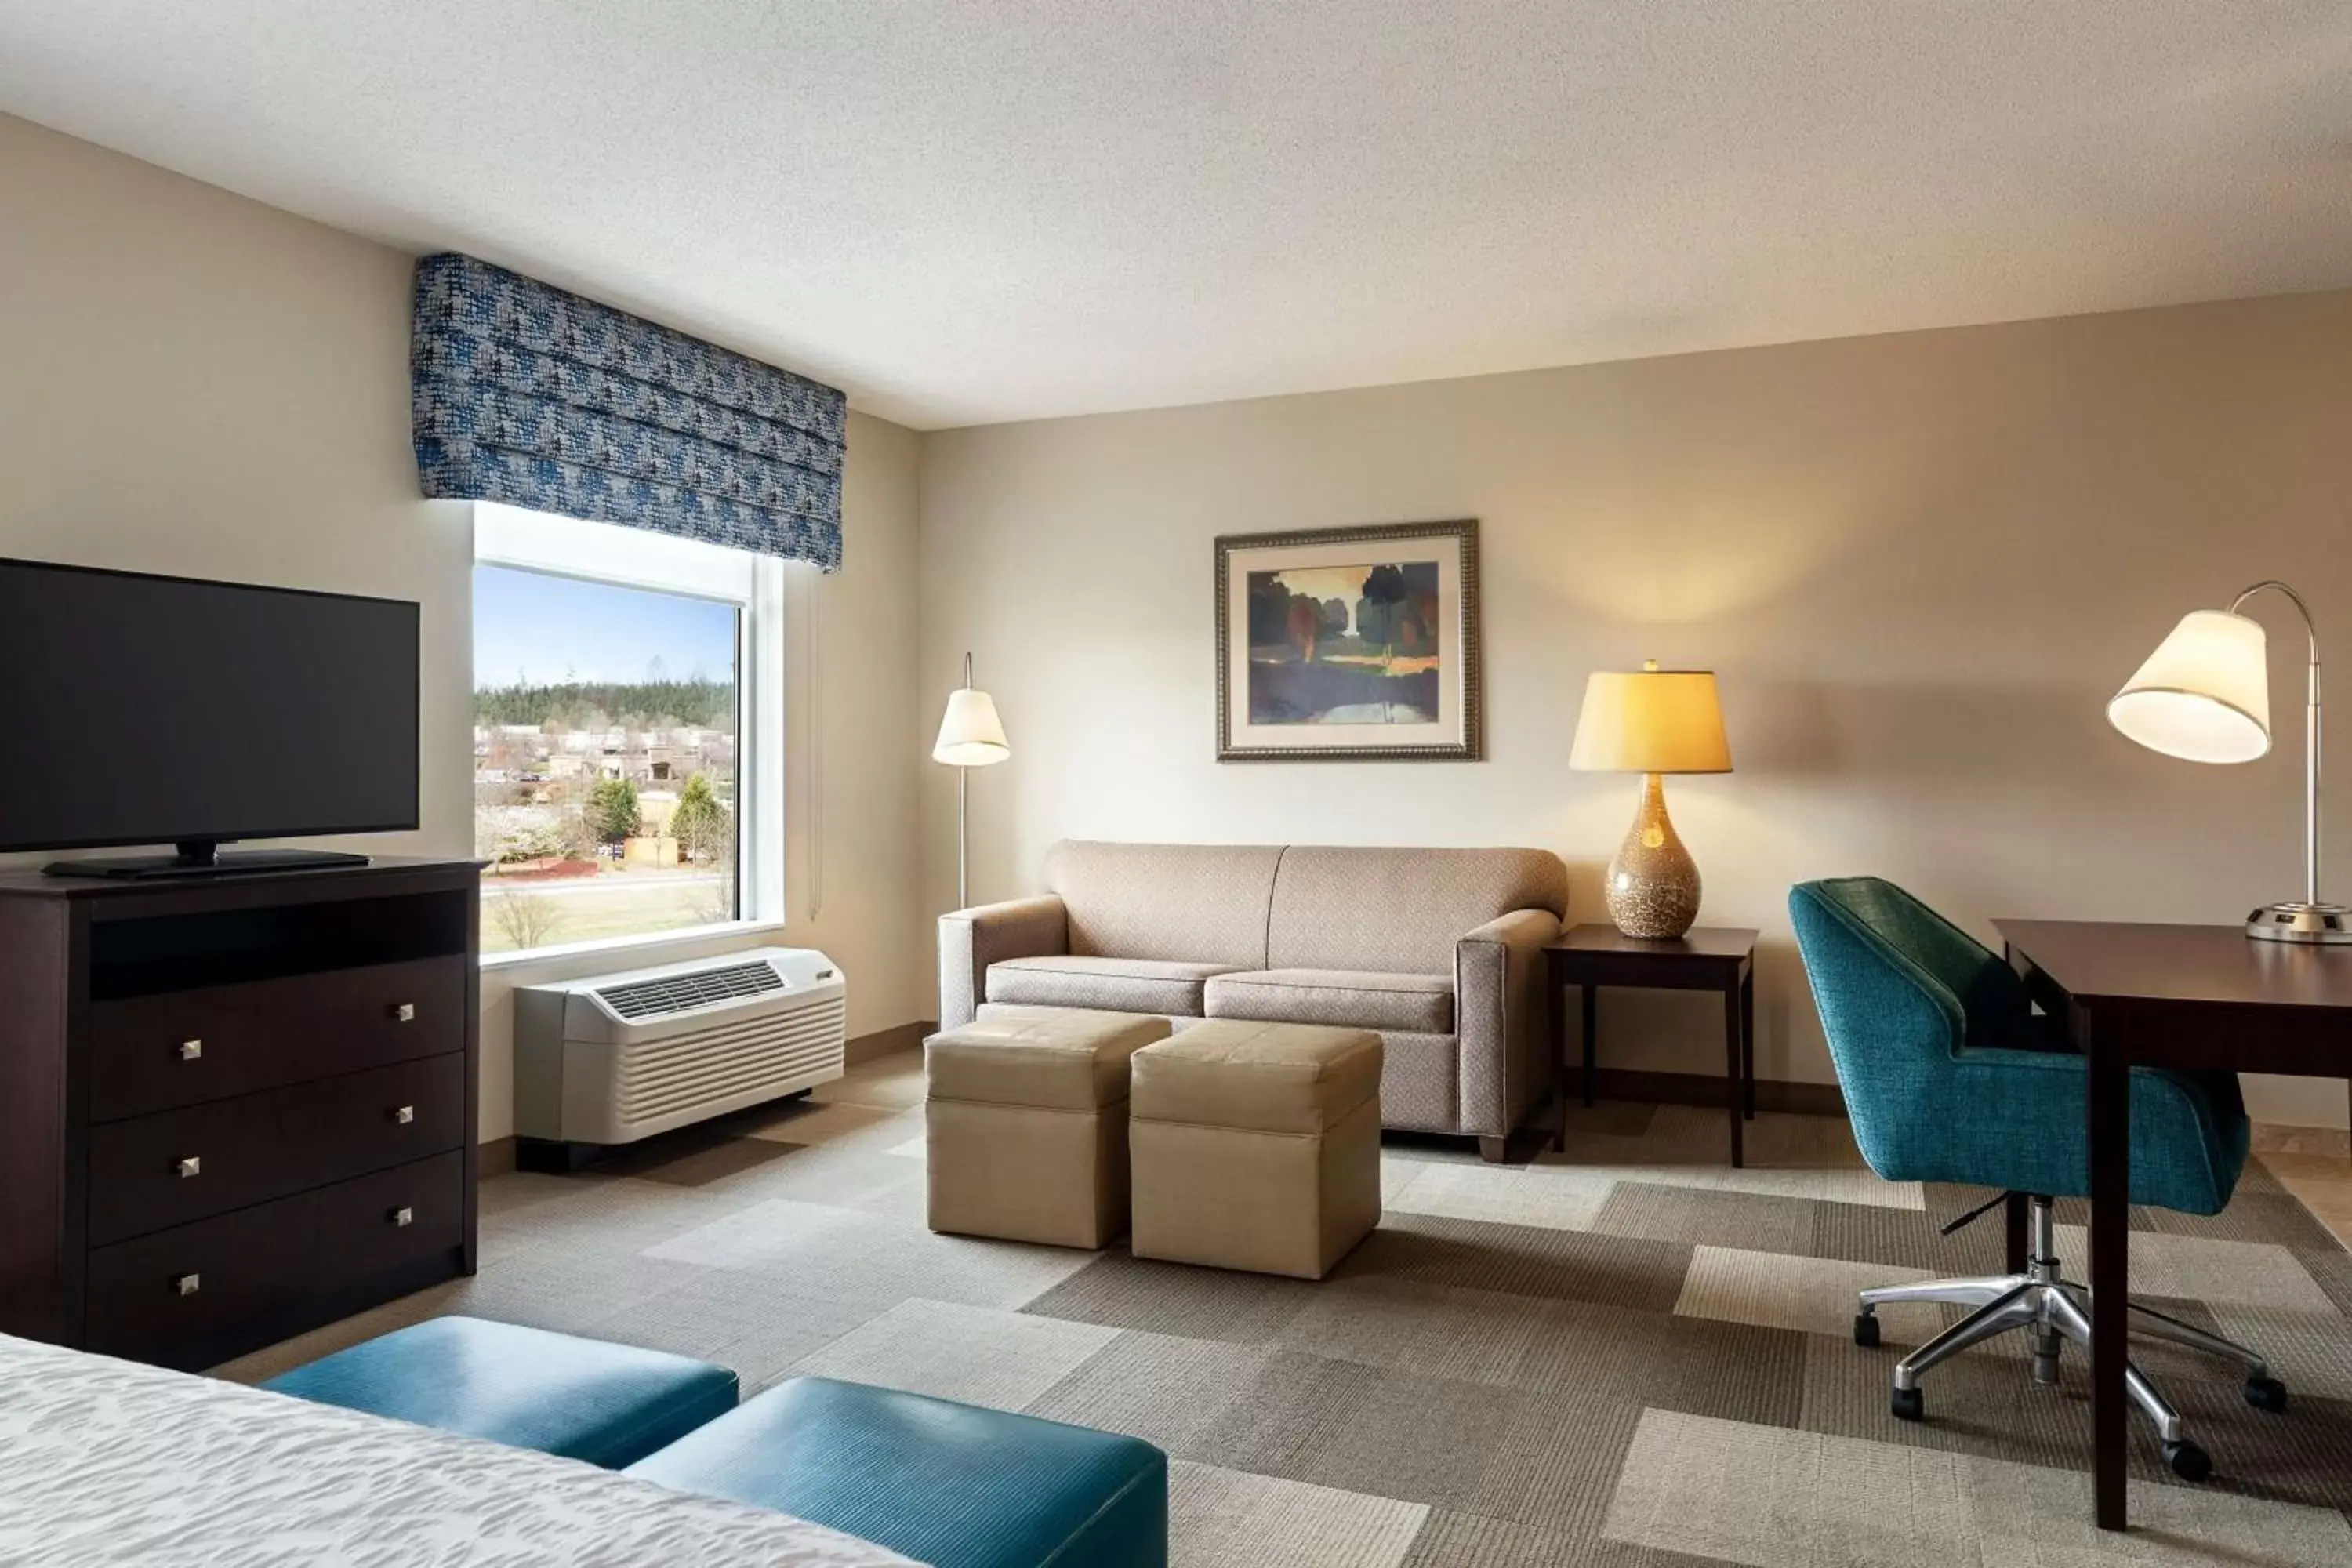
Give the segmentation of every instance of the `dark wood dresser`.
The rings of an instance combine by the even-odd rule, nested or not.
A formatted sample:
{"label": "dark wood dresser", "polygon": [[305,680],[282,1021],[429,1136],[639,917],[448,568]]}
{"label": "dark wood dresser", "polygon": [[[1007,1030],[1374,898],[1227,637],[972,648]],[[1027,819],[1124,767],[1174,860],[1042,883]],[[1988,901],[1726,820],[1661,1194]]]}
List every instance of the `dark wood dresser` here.
{"label": "dark wood dresser", "polygon": [[200,1368],[456,1275],[474,1272],[476,1241],[478,874],[473,862],[379,858],[370,866],[177,882],[122,882],[0,872],[0,1331],[170,1366]]}

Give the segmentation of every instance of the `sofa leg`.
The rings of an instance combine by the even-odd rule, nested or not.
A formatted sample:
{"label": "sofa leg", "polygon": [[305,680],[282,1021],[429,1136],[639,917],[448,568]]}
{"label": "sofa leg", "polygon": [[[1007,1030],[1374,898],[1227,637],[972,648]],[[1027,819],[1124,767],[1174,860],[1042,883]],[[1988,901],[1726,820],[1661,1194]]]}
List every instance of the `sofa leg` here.
{"label": "sofa leg", "polygon": [[1483,1161],[1492,1163],[1504,1163],[1507,1157],[1507,1139],[1500,1137],[1482,1137],[1477,1138],[1478,1149]]}

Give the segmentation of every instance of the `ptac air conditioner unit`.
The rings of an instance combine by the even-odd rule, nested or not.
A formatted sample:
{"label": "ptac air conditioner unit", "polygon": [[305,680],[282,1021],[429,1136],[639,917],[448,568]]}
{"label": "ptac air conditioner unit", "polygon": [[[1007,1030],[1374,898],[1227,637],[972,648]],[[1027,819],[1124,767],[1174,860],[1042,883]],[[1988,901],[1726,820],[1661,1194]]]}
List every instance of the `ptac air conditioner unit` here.
{"label": "ptac air conditioner unit", "polygon": [[695,961],[515,990],[514,1080],[518,1160],[527,1166],[570,1165],[588,1151],[565,1146],[624,1144],[710,1117],[807,1089],[843,1075],[845,1037],[845,981],[835,964],[814,950],[764,948]]}

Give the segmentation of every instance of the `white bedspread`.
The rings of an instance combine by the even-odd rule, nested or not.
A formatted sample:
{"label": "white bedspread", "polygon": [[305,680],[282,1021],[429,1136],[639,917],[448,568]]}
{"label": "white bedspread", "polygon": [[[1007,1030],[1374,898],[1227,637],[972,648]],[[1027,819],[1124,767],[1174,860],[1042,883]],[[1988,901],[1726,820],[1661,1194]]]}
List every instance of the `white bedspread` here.
{"label": "white bedspread", "polygon": [[780,1514],[681,1493],[586,1465],[207,1379],[0,1336],[0,1563],[59,1568],[92,1563],[457,1565],[776,1565],[780,1568],[860,1568],[907,1561],[856,1539]]}

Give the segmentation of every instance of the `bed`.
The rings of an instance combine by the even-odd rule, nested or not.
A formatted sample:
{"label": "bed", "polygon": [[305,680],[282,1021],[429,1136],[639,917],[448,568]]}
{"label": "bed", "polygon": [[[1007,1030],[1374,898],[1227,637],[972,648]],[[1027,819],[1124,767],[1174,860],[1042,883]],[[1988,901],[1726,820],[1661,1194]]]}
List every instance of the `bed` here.
{"label": "bed", "polygon": [[533,1568],[537,1565],[753,1564],[784,1568],[869,1568],[909,1563],[878,1546],[783,1514],[686,1494],[583,1464],[195,1376],[0,1335],[0,1563],[39,1563],[47,1568],[93,1563],[437,1565]]}

